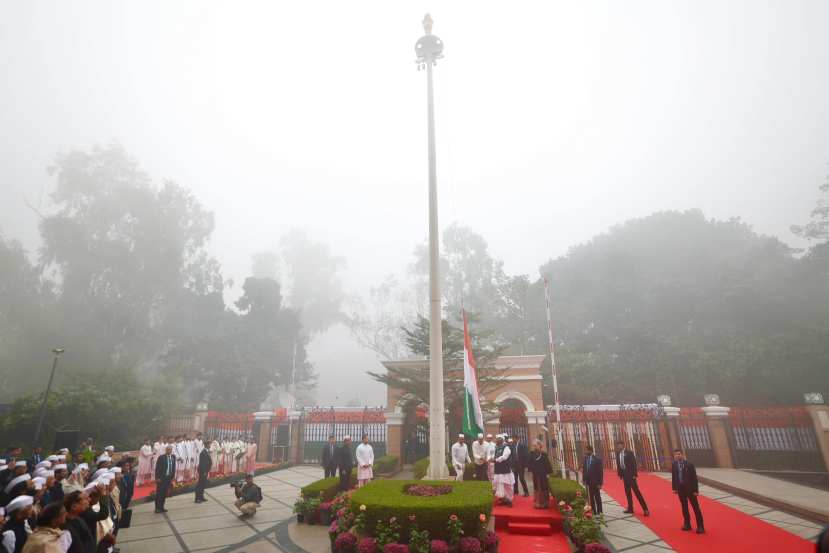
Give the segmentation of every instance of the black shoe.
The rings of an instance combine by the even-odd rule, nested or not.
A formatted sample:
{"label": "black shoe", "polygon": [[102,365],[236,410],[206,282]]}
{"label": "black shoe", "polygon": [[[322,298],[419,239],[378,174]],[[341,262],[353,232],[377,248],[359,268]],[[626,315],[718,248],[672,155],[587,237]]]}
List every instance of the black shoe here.
{"label": "black shoe", "polygon": [[689,525],[685,525],[680,529],[683,531],[691,531],[692,529],[693,528]]}
{"label": "black shoe", "polygon": [[634,514],[634,511],[631,509],[627,509],[629,510],[624,510],[623,513],[628,514]]}
{"label": "black shoe", "polygon": [[704,534],[705,532],[705,531],[704,527],[698,527],[696,531],[697,534]]}
{"label": "black shoe", "polygon": [[156,514],[160,514],[166,511],[161,510],[157,509],[153,512]]}
{"label": "black shoe", "polygon": [[644,514],[645,517],[649,517],[650,515],[650,514],[649,510],[645,510],[643,514]]}
{"label": "black shoe", "polygon": [[527,497],[530,495],[527,493],[522,494],[523,497]]}

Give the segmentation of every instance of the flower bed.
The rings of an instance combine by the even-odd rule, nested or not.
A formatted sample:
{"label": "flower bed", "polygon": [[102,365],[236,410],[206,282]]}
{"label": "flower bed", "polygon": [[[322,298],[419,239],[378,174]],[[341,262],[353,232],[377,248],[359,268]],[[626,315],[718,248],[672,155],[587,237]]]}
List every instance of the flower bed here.
{"label": "flower bed", "polygon": [[404,493],[407,495],[425,497],[431,497],[448,494],[453,490],[452,486],[446,485],[411,484],[404,487]]}
{"label": "flower bed", "polygon": [[[416,461],[413,465],[413,475],[415,479],[420,479],[424,478],[427,472],[429,464],[429,461],[428,457]],[[464,480],[474,480],[474,465],[470,463],[465,465],[464,472]],[[447,462],[448,471],[450,476],[455,476],[456,472],[453,465]]]}
{"label": "flower bed", "polygon": [[[301,488],[301,496],[307,498],[318,498],[324,502],[329,501],[335,497],[339,491],[340,479],[338,476],[321,479]],[[356,469],[353,468],[349,485],[350,488],[356,486]]]}
{"label": "flower bed", "polygon": [[586,551],[586,546],[593,544],[598,544],[602,537],[602,526],[607,526],[602,515],[593,513],[586,501],[584,488],[574,482],[575,488],[565,480],[551,478],[551,488],[554,479],[559,487],[559,493],[554,495],[558,501],[557,505],[564,518],[564,529],[579,551]]}
{"label": "flower bed", "polygon": [[[451,519],[454,517],[463,536],[478,536],[491,513],[493,499],[491,485],[487,482],[430,482],[395,480],[380,480],[356,490],[351,497],[351,510],[363,517],[362,526],[366,534],[377,537],[378,522],[383,528],[392,518],[399,527],[399,534],[405,538],[409,537],[413,527],[428,532],[431,539],[451,540]],[[414,485],[422,485],[438,487],[446,486],[452,489],[450,493],[429,497],[409,495],[404,491]]]}
{"label": "flower bed", "polygon": [[586,495],[586,489],[581,485],[577,481],[559,478],[551,475],[548,479],[550,491],[551,495],[558,501],[563,501],[566,503],[572,503],[579,492],[582,496]]}

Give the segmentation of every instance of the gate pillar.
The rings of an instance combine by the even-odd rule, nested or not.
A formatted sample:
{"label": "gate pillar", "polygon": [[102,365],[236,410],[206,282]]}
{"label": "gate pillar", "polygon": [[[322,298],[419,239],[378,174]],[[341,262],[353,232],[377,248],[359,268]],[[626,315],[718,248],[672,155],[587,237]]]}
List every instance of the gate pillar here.
{"label": "gate pillar", "polygon": [[709,405],[701,409],[705,414],[707,428],[716,466],[720,468],[735,468],[734,460],[731,447],[731,441],[729,438],[729,414],[730,408],[718,405]]}
{"label": "gate pillar", "polygon": [[302,411],[288,411],[288,418],[290,425],[290,453],[288,461],[294,464],[301,464],[303,461],[303,444],[304,438],[303,434],[302,415]]}
{"label": "gate pillar", "polygon": [[271,437],[273,413],[269,411],[254,412],[254,428],[258,427],[258,435],[253,437],[258,445],[256,460],[258,462],[268,463],[272,461],[272,456]]}
{"label": "gate pillar", "polygon": [[658,425],[662,446],[662,450],[661,454],[663,458],[662,467],[670,468],[673,457],[673,450],[678,448],[682,449],[681,439],[678,424],[680,413],[680,408],[671,406],[663,406],[662,410],[665,416],[664,418],[658,421]]}
{"label": "gate pillar", "polygon": [[814,393],[804,394],[807,404],[806,408],[812,418],[816,438],[818,443],[818,447],[822,455],[825,467],[829,472],[829,406],[823,404],[823,398],[821,394]]}
{"label": "gate pillar", "polygon": [[403,461],[403,454],[402,447],[404,414],[401,412],[392,411],[385,413],[386,427],[386,454],[397,457],[397,467],[399,468]]}

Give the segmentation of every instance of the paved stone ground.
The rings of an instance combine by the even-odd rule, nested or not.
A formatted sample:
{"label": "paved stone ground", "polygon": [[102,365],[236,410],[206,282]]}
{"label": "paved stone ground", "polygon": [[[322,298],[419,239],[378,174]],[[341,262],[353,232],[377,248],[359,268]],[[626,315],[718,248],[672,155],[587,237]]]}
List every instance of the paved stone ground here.
{"label": "paved stone ground", "polygon": [[210,553],[218,551],[225,553],[235,552],[256,553],[276,552],[297,553],[288,540],[288,524],[293,517],[292,507],[301,487],[324,476],[320,467],[299,466],[286,469],[255,477],[255,481],[262,489],[264,501],[255,516],[247,520],[241,520],[233,503],[235,498],[233,490],[227,485],[210,488],[206,491],[207,503],[195,504],[193,494],[173,497],[166,501],[167,514],[155,514],[153,503],[137,504],[133,509],[132,527],[119,531],[118,546],[122,553]]}
{"label": "paved stone ground", "polygon": [[[665,553],[674,550],[634,516],[623,513],[625,507],[619,504],[603,491],[602,496],[604,514],[608,525],[604,532],[607,540],[618,553]],[[727,492],[705,485],[700,485],[700,494],[763,520],[769,523],[806,539],[814,541],[821,530],[821,526],[810,521],[772,509],[758,503],[732,495]],[[659,476],[669,480],[672,475],[665,473],[654,473]],[[682,522],[678,504],[677,505],[678,524]],[[638,510],[638,504],[633,503]]]}

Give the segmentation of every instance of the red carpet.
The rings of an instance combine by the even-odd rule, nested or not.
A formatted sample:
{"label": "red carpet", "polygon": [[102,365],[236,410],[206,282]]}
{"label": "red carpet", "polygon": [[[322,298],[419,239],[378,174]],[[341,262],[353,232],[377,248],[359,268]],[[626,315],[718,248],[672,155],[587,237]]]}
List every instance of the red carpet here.
{"label": "red carpet", "polygon": [[562,518],[557,509],[539,510],[533,508],[533,501],[531,497],[516,496],[512,507],[494,506],[492,514],[495,518],[496,532],[499,538],[499,551],[527,553],[567,553],[571,552],[568,540],[562,531]]}
{"label": "red carpet", "polygon": [[[815,546],[804,539],[733,508],[700,495],[699,500],[707,533],[703,535],[681,531],[682,521],[681,507],[676,495],[672,493],[671,482],[653,474],[639,473],[639,484],[652,516],[644,518],[634,495],[634,506],[635,516],[652,531],[679,553],[712,553],[717,552],[740,553],[770,552],[781,553],[813,553]],[[626,504],[623,484],[616,474],[608,471],[604,478],[604,490],[624,508]],[[691,520],[694,527],[693,509],[691,510]]]}
{"label": "red carpet", "polygon": [[[147,497],[155,491],[155,482],[150,482],[134,488],[133,500],[138,500]],[[266,463],[256,463],[256,470],[273,466],[273,465]],[[215,478],[216,478],[224,478],[231,475],[216,475]],[[236,473],[241,479],[242,473]],[[210,480],[214,479],[212,475]]]}

